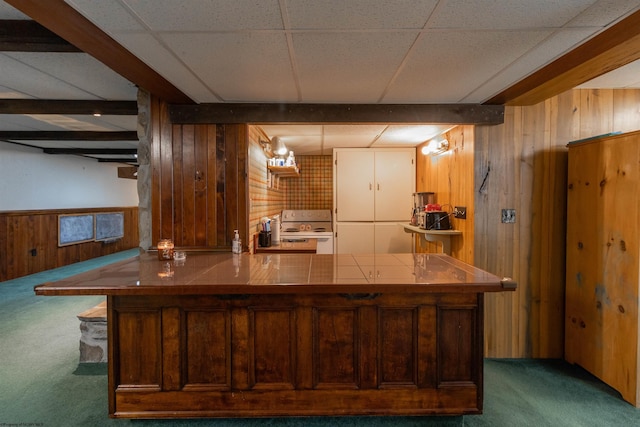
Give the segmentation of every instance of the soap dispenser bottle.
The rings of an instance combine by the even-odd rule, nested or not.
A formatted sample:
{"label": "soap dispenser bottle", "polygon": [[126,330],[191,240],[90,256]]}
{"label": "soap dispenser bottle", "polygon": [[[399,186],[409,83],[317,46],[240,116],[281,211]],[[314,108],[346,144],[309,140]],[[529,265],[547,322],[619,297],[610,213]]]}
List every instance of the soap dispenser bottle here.
{"label": "soap dispenser bottle", "polygon": [[234,231],[234,237],[232,243],[232,253],[236,254],[240,254],[242,253],[242,249],[241,240],[237,229],[235,230]]}

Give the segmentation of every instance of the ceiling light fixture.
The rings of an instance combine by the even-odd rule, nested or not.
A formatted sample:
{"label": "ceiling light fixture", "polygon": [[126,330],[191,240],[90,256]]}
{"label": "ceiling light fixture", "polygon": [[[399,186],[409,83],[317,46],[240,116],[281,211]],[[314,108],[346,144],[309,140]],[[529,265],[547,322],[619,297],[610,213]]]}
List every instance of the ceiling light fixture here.
{"label": "ceiling light fixture", "polygon": [[421,150],[422,154],[435,156],[441,154],[445,152],[449,149],[449,143],[447,139],[441,138],[443,139],[433,139],[427,144],[423,146]]}
{"label": "ceiling light fixture", "polygon": [[281,138],[275,135],[272,139],[272,145],[274,148],[274,153],[277,155],[282,156],[286,154],[287,152],[287,148]]}

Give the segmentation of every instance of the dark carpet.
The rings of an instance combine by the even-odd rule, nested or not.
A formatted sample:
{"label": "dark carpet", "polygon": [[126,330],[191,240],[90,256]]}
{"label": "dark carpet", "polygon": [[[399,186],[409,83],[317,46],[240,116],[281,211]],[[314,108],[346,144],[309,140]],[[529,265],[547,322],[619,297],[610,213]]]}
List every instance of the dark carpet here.
{"label": "dark carpet", "polygon": [[107,414],[107,364],[78,364],[80,334],[77,314],[99,303],[105,297],[35,297],[32,287],[46,281],[56,280],[136,255],[139,251],[135,249],[14,280],[0,282],[0,427],[16,426],[111,426],[128,425],[144,427],[175,426],[249,427],[258,426],[311,427],[329,426],[346,427],[365,426],[369,427],[464,426],[640,426],[640,410],[622,400],[618,393],[582,369],[560,360],[498,359],[485,359],[484,414],[452,417],[333,417],[234,419],[134,420],[110,419]]}

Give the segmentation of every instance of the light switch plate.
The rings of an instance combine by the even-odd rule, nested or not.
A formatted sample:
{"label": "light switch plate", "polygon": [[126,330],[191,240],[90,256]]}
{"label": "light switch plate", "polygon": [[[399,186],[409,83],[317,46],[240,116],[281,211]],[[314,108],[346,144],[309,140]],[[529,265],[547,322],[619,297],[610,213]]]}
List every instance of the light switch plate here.
{"label": "light switch plate", "polygon": [[502,223],[515,223],[516,221],[516,213],[515,209],[502,209]]}

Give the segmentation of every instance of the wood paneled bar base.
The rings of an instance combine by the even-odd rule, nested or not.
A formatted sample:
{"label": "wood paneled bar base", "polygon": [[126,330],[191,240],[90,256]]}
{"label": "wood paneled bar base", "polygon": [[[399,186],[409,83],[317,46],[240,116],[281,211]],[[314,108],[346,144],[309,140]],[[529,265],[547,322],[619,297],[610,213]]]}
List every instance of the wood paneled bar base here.
{"label": "wood paneled bar base", "polygon": [[107,295],[109,354],[109,412],[111,417],[142,418],[315,416],[320,415],[390,415],[477,414],[482,412],[483,386],[483,293],[513,289],[497,277],[443,254],[330,255],[318,254],[243,254],[189,253],[185,262],[161,262],[154,253],[142,253],[139,257],[35,288],[37,295]]}

